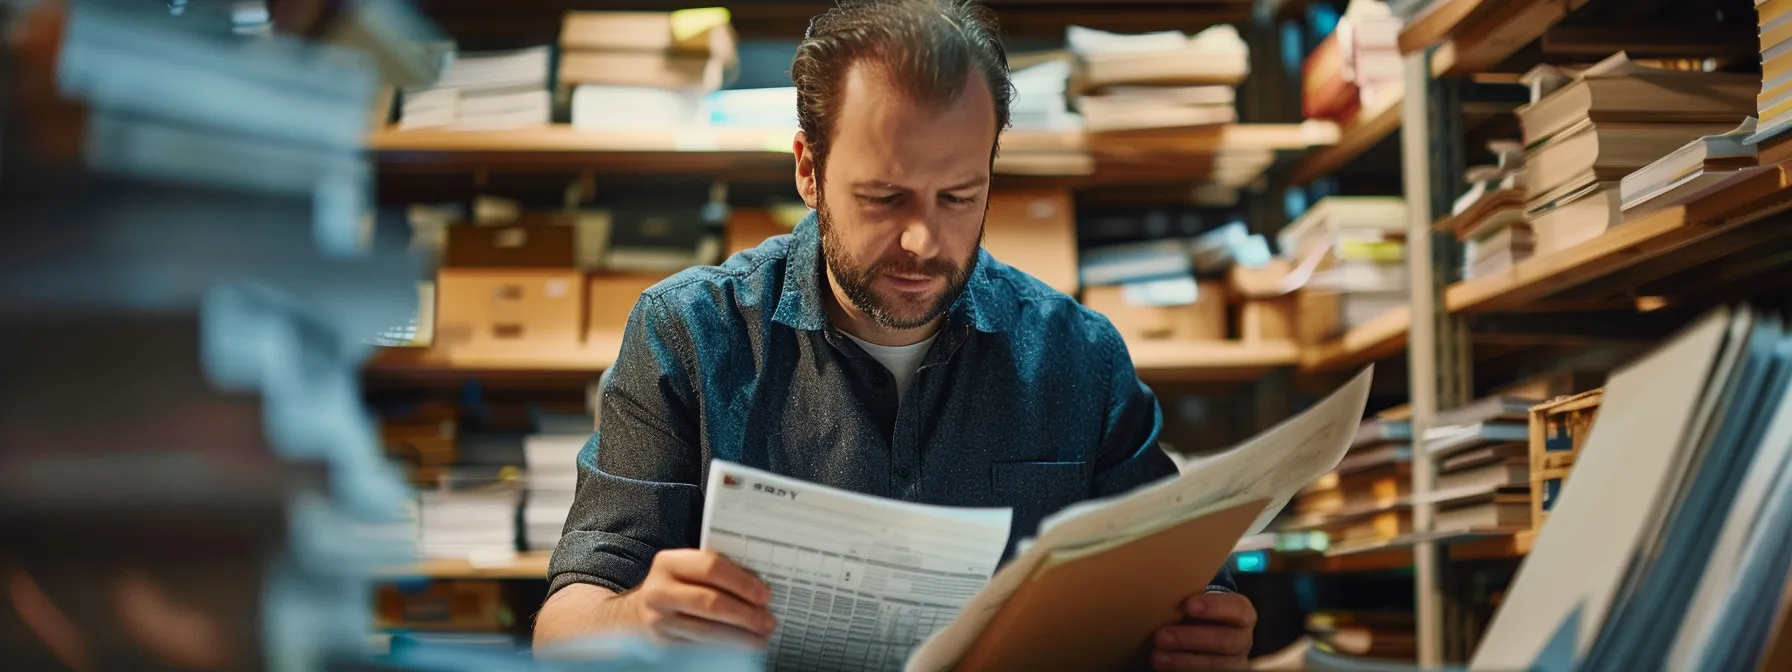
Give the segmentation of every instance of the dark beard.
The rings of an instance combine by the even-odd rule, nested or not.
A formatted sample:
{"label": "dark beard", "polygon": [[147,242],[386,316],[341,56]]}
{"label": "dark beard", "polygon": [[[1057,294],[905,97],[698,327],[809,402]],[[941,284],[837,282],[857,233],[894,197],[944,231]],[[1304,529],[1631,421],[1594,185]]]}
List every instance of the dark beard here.
{"label": "dark beard", "polygon": [[[860,268],[845,251],[838,239],[825,197],[818,195],[817,214],[825,263],[843,292],[854,306],[882,328],[894,330],[907,330],[924,326],[946,312],[962,292],[977,261],[983,233],[981,222],[979,228],[978,245],[962,263],[956,265],[941,256],[924,262],[905,257],[879,259],[866,268]],[[919,313],[903,316],[874,290],[873,283],[878,275],[886,272],[940,276],[946,280],[946,287],[932,304]]]}

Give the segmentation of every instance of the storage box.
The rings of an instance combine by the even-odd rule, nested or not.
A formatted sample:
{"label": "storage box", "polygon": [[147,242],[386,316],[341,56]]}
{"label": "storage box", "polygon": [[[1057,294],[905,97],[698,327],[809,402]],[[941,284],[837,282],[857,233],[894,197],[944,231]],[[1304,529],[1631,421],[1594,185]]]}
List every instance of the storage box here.
{"label": "storage box", "polygon": [[628,317],[643,292],[669,276],[650,274],[595,274],[588,281],[588,305],[587,331],[594,339],[601,335],[613,335],[618,338],[626,326]]}
{"label": "storage box", "polygon": [[1341,334],[1343,330],[1341,295],[1335,293],[1311,289],[1302,289],[1294,295],[1295,310],[1298,316],[1295,333],[1297,342],[1304,347],[1317,346]]}
{"label": "storage box", "polygon": [[1060,292],[1074,295],[1078,287],[1078,267],[1075,214],[1071,193],[1065,190],[992,191],[986,217],[983,247],[996,259],[1035,277]]}
{"label": "storage box", "polygon": [[1234,264],[1227,272],[1227,284],[1229,292],[1235,297],[1244,299],[1263,298],[1275,298],[1288,295],[1291,289],[1287,285],[1294,266],[1288,259],[1274,258],[1269,263],[1255,267],[1247,267]]}
{"label": "storage box", "polygon": [[524,224],[505,226],[475,226],[459,225],[447,227],[447,244],[443,265],[448,268],[574,268],[578,262],[577,231],[575,227],[558,224]]}
{"label": "storage box", "polygon": [[511,346],[521,344],[577,344],[583,341],[585,283],[581,272],[571,269],[479,269],[451,268],[440,271],[437,277],[436,342],[438,347]]}
{"label": "storage box", "polygon": [[1298,314],[1297,299],[1291,295],[1269,299],[1246,299],[1239,305],[1238,314],[1239,335],[1241,340],[1251,343],[1290,341],[1296,338],[1298,331]]}
{"label": "storage box", "polygon": [[1084,305],[1108,317],[1124,338],[1130,342],[1155,341],[1206,341],[1225,340],[1227,332],[1224,286],[1217,282],[1200,282],[1198,300],[1192,304],[1176,306],[1154,306],[1134,304],[1125,297],[1123,287],[1111,285],[1090,287],[1084,290]]}
{"label": "storage box", "polygon": [[1602,388],[1572,396],[1561,398],[1533,406],[1530,412],[1530,448],[1532,471],[1538,471],[1571,467],[1593,424],[1602,398]]}

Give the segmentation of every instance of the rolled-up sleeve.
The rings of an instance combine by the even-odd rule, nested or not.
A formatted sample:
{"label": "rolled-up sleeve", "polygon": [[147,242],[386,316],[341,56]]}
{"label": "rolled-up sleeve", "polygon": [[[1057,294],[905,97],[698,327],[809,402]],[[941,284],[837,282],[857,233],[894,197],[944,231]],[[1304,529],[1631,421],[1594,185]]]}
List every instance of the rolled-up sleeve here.
{"label": "rolled-up sleeve", "polygon": [[[1117,495],[1177,473],[1174,462],[1158,444],[1163,418],[1154,393],[1137,376],[1124,342],[1116,330],[1104,320],[1101,326],[1108,362],[1109,404],[1100,452],[1095,464],[1094,497],[1104,497]],[[1210,592],[1236,592],[1236,584],[1227,567],[1223,564],[1208,586]]]}
{"label": "rolled-up sleeve", "polygon": [[638,586],[645,578],[654,555],[664,549],[696,546],[702,505],[699,421],[691,370],[693,351],[685,323],[670,312],[656,294],[645,294],[630,313],[616,365],[602,392],[599,429],[579,455],[576,499],[549,567],[550,594],[571,583],[589,583],[620,592]]}

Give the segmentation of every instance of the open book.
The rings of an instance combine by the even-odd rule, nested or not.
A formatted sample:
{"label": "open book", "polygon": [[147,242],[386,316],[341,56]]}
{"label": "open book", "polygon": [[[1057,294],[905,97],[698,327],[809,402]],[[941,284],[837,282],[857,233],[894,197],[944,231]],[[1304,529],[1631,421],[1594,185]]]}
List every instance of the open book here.
{"label": "open book", "polygon": [[1204,590],[1240,537],[1260,531],[1302,486],[1334,468],[1350,444],[1365,408],[1372,370],[1368,370],[1303,413],[1223,453],[1178,463],[1182,474],[1113,498],[1076,504],[1043,521],[1036,537],[1023,542],[1015,558],[996,571],[1009,534],[1011,510],[937,507],[888,500],[812,484],[721,461],[711,464],[701,536],[701,547],[722,553],[760,575],[774,592],[770,609],[780,621],[767,656],[771,668],[948,670],[953,669],[1117,669],[1142,654],[1153,630],[1178,620],[1181,599]]}

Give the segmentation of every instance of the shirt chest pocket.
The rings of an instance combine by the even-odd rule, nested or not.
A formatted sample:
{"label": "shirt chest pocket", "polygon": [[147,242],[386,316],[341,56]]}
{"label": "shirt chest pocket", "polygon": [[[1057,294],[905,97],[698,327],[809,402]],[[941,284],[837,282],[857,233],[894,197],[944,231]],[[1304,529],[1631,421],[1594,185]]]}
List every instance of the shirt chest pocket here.
{"label": "shirt chest pocket", "polygon": [[1070,505],[1088,498],[1090,478],[1088,462],[1003,462],[991,464],[993,506],[1014,507],[1012,536],[1032,536],[1036,533],[1038,524],[1042,519]]}

